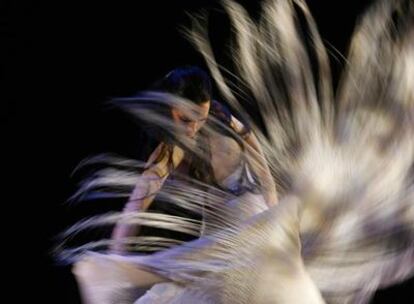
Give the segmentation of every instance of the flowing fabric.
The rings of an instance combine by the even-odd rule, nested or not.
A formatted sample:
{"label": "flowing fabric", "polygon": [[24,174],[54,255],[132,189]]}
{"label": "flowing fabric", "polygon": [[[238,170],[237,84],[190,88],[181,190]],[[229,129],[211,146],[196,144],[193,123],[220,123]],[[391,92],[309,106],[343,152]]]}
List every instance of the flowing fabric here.
{"label": "flowing fabric", "polygon": [[[144,224],[197,234],[201,225],[214,226],[212,230],[194,241],[173,246],[156,254],[146,255],[115,256],[103,252],[111,240],[103,240],[75,248],[60,248],[61,258],[79,263],[75,267],[77,278],[97,294],[105,292],[115,295],[113,282],[118,282],[121,291],[140,283],[128,278],[135,271],[144,271],[162,278],[151,292],[165,295],[167,303],[368,303],[375,291],[411,278],[414,268],[414,0],[377,0],[359,21],[352,38],[346,66],[338,88],[333,92],[327,53],[305,2],[301,0],[264,0],[260,21],[253,21],[241,5],[227,0],[223,4],[232,23],[234,36],[233,57],[236,71],[231,71],[217,64],[208,38],[206,17],[196,17],[188,35],[205,58],[222,96],[247,121],[260,142],[282,198],[277,205],[266,210],[242,211],[263,203],[247,195],[237,196],[214,185],[202,185],[196,181],[189,183],[167,183],[159,193],[173,203],[189,209],[207,212],[200,223],[192,220],[145,213],[101,215],[77,224],[65,233],[63,237],[72,237],[80,231],[102,225],[110,225],[122,220],[129,223]],[[132,161],[116,157],[105,161],[119,165],[114,169],[99,172],[80,189],[80,195],[104,192],[126,196],[141,177],[128,169],[138,165]],[[148,92],[119,104],[138,118],[146,120],[166,131],[173,130],[172,122],[143,106],[143,100],[152,100],[187,107],[189,103],[177,97]],[[239,103],[243,96],[255,102],[266,130],[261,129]],[[150,245],[170,246],[169,240],[150,240],[138,237],[124,240],[141,248]],[[182,139],[181,144],[204,158],[202,149]],[[217,131],[213,119],[204,131],[212,137]],[[136,302],[161,303],[147,295]],[[91,278],[87,269],[107,274]],[[108,297],[98,303],[112,303]],[[245,151],[245,159],[255,160]],[[102,277],[110,277],[108,286]],[[125,261],[128,271],[121,271]],[[206,200],[210,208],[204,208]]]}

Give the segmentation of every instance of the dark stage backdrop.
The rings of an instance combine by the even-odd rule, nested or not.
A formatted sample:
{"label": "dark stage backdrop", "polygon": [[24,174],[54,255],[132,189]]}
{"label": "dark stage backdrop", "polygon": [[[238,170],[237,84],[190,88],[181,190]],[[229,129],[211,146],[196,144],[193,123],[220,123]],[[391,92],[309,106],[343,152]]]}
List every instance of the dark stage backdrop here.
{"label": "dark stage backdrop", "polygon": [[[1,48],[5,92],[7,96],[2,104],[2,117],[5,124],[8,157],[5,161],[18,176],[9,177],[13,199],[4,203],[10,206],[10,219],[16,221],[5,228],[3,235],[13,237],[5,246],[12,255],[19,258],[10,265],[13,269],[9,282],[20,288],[13,303],[20,303],[26,295],[35,303],[80,303],[75,283],[68,268],[56,265],[50,255],[55,236],[71,223],[97,210],[105,210],[109,205],[68,206],[65,201],[75,189],[76,178],[70,179],[71,170],[85,157],[102,152],[113,152],[134,157],[145,143],[141,142],[138,127],[124,115],[108,107],[107,102],[112,96],[126,96],[143,89],[175,67],[187,64],[205,65],[202,58],[183,37],[178,28],[191,24],[185,12],[196,12],[203,8],[212,10],[211,28],[213,42],[220,57],[228,34],[229,25],[217,1],[185,0],[153,1],[48,1],[15,2],[2,5],[2,31],[4,38]],[[364,11],[370,1],[354,0],[341,1],[316,0],[307,2],[317,21],[322,36],[335,54],[334,48],[345,54],[357,15]],[[378,293],[372,303],[414,303],[410,282]],[[261,1],[253,1],[241,1],[255,16]],[[344,64],[337,54],[331,58],[335,76]]]}

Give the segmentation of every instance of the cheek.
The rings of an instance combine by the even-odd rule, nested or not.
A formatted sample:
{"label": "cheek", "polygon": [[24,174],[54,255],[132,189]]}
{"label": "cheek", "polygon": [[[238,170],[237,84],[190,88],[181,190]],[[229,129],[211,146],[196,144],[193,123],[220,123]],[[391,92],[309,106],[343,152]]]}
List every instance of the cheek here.
{"label": "cheek", "polygon": [[198,124],[197,122],[196,129],[198,131],[204,126],[205,122],[199,122]]}

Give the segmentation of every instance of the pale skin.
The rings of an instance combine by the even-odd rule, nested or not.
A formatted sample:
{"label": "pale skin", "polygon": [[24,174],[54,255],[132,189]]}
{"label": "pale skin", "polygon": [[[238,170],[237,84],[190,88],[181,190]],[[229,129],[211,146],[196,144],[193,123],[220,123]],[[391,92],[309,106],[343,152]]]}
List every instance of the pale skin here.
{"label": "pale skin", "polygon": [[[148,169],[143,172],[142,177],[152,182],[137,184],[124,208],[124,212],[146,211],[153,201],[157,193],[161,188],[171,172],[171,164],[168,164],[168,157],[166,157],[154,165],[151,165],[159,154],[164,145],[162,142],[150,157],[147,163]],[[227,136],[217,134],[217,136],[210,137],[209,141],[211,149],[211,165],[213,170],[214,176],[218,183],[224,179],[239,166],[241,159],[241,155],[242,151],[238,143],[233,139]],[[259,176],[262,183],[262,190],[265,201],[269,207],[277,203],[278,199],[275,185],[268,166],[265,162],[263,154],[257,139],[251,131],[243,137],[245,149],[252,159],[251,164],[252,170]],[[180,129],[181,135],[190,138],[194,138],[197,133],[205,123],[208,117],[211,102],[207,101],[196,106],[196,111],[189,114],[180,109],[172,108],[171,113],[173,121]],[[115,241],[119,240],[111,249],[115,252],[120,254],[124,253],[125,249],[120,241],[126,237],[135,236],[138,232],[140,228],[136,225],[129,225],[118,223],[115,227],[112,237]],[[180,147],[175,146],[172,151],[172,167],[175,168],[185,159],[185,153]],[[231,126],[234,131],[241,132],[244,127],[236,118],[231,117]]]}

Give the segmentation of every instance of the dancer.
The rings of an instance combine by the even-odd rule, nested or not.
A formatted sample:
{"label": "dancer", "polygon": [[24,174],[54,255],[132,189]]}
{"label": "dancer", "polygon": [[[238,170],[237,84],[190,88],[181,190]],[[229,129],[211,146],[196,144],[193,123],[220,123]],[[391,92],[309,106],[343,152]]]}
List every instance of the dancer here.
{"label": "dancer", "polygon": [[[351,43],[348,63],[334,98],[326,52],[307,7],[302,0],[264,0],[261,22],[255,23],[241,6],[231,1],[226,1],[225,6],[232,22],[236,39],[234,53],[238,75],[256,102],[267,132],[264,136],[251,118],[248,122],[259,141],[282,195],[278,204],[248,218],[235,216],[226,197],[220,197],[218,188],[201,192],[211,201],[220,202],[226,213],[210,212],[206,221],[214,223],[214,231],[193,241],[147,256],[135,255],[127,256],[85,253],[78,256],[86,247],[62,253],[78,257],[74,271],[90,299],[106,294],[101,303],[106,303],[110,293],[115,294],[105,282],[117,281],[120,293],[128,286],[146,287],[168,281],[183,287],[167,301],[171,303],[336,303],[368,303],[375,291],[410,278],[414,271],[414,188],[413,184],[414,140],[412,136],[414,127],[414,85],[412,76],[414,57],[414,4],[412,0],[377,1],[358,24]],[[191,37],[209,64],[210,71],[227,102],[247,117],[234,92],[214,59],[202,19],[196,19]],[[198,202],[195,193],[200,193],[200,189],[190,184],[179,183],[160,188],[160,193],[189,207]],[[193,230],[198,226],[190,221],[159,215],[150,216],[141,213],[133,219],[140,223],[151,221],[151,225],[179,230]],[[71,232],[120,219],[102,216],[76,226]],[[311,41],[314,61],[310,61],[300,35],[303,23]],[[295,11],[300,10],[304,22],[298,25]],[[152,303],[162,303],[166,296],[158,302],[149,296]],[[313,69],[317,71],[318,80],[314,81]],[[151,121],[164,124],[152,116]]]}
{"label": "dancer", "polygon": [[[196,67],[184,67],[173,70],[156,85],[157,91],[188,99],[192,107],[175,104],[162,105],[156,101],[148,102],[144,104],[162,116],[164,123],[171,122],[174,129],[173,133],[169,135],[161,130],[156,131],[152,127],[153,133],[149,136],[159,137],[160,143],[148,160],[136,186],[124,209],[126,213],[145,211],[150,207],[157,193],[168,178],[177,178],[177,175],[184,175],[215,186],[237,196],[249,193],[253,196],[259,192],[263,193],[265,204],[257,210],[250,210],[249,214],[254,214],[265,209],[266,204],[270,206],[277,203],[277,195],[275,185],[259,144],[253,133],[231,114],[225,106],[212,99],[211,94],[211,85],[209,77],[204,71]],[[122,240],[129,236],[138,235],[137,226],[119,223],[116,226],[112,237],[117,241],[113,249],[118,252],[123,252]],[[173,207],[175,215],[186,215],[185,211],[165,202],[159,202],[152,211],[163,211],[170,214]],[[216,128],[217,132],[203,132],[202,128],[208,119],[209,114],[224,125],[220,128]],[[202,155],[194,153],[187,147],[180,145],[180,140],[194,141],[193,144],[203,147]],[[255,156],[255,160],[247,164],[243,154],[244,150]],[[131,99],[127,101],[135,108],[142,106],[143,101]],[[206,226],[202,226],[203,234]],[[250,209],[255,207],[250,203]]]}

